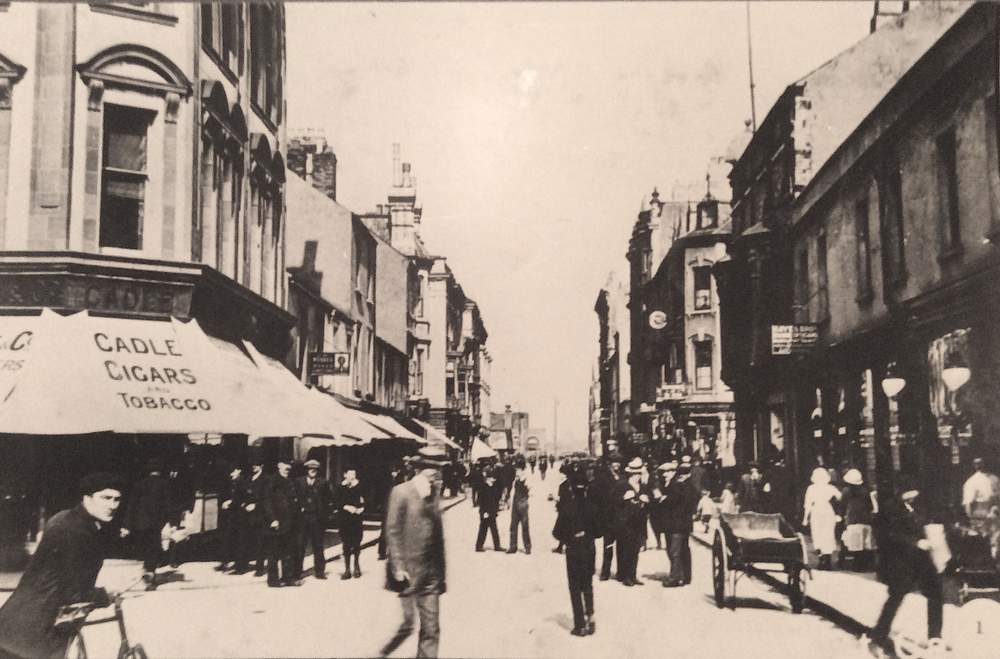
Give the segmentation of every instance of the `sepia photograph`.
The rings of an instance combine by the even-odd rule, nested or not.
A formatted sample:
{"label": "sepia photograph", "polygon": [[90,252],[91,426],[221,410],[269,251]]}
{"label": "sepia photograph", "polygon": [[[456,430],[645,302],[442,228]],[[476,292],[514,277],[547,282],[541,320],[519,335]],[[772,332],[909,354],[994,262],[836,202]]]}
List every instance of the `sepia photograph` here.
{"label": "sepia photograph", "polygon": [[1000,2],[961,0],[512,0],[115,2],[0,0],[0,659],[215,659],[383,657],[660,659],[998,659],[1000,645]]}

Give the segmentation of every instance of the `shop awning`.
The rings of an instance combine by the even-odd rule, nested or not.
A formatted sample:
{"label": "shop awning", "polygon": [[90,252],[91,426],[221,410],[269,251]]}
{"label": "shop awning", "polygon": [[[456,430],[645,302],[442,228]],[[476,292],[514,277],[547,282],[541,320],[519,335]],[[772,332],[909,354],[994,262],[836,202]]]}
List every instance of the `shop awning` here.
{"label": "shop awning", "polygon": [[438,444],[444,444],[454,449],[461,450],[461,446],[442,432],[435,428],[433,426],[418,419],[414,419],[414,421],[426,430],[426,438],[431,445]]}
{"label": "shop awning", "polygon": [[267,407],[260,404],[260,389],[266,379],[235,367],[233,356],[211,350],[181,323],[160,321],[97,317],[84,312],[65,317],[46,310],[36,319],[28,355],[0,402],[0,433],[60,435],[111,431],[121,433],[248,433],[261,428],[273,434],[291,434]]}
{"label": "shop awning", "polygon": [[473,441],[470,453],[470,457],[473,462],[482,459],[494,458],[498,456],[497,452],[480,439],[476,438]]}
{"label": "shop awning", "polygon": [[421,444],[428,444],[427,440],[414,433],[407,429],[394,419],[387,415],[358,411],[367,422],[376,428],[387,434],[387,438],[394,438],[411,440]]}
{"label": "shop awning", "polygon": [[297,399],[295,404],[299,409],[299,413],[307,420],[303,425],[303,431],[297,434],[309,439],[316,446],[350,446],[368,442],[380,436],[356,412],[338,402],[335,398],[304,386],[293,373],[276,360],[260,353],[252,343],[244,341],[243,345],[253,360],[273,381],[275,385],[285,391],[294,392]]}

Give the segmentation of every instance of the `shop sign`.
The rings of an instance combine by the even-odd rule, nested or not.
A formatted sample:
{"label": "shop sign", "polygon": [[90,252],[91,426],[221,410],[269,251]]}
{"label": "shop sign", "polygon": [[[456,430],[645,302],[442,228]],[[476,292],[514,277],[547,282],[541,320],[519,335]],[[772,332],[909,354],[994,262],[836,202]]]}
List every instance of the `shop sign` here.
{"label": "shop sign", "polygon": [[657,388],[657,401],[677,401],[684,400],[686,396],[686,385],[682,384],[676,384],[674,385],[663,385]]}
{"label": "shop sign", "polygon": [[656,330],[660,330],[666,327],[667,323],[667,316],[665,312],[661,310],[653,310],[649,316],[649,324],[652,329]]}
{"label": "shop sign", "polygon": [[771,355],[788,355],[806,352],[817,346],[819,336],[818,326],[813,324],[798,324],[794,325],[771,325]]}
{"label": "shop sign", "polygon": [[350,360],[349,353],[345,352],[316,352],[308,354],[308,373],[310,377],[328,375],[342,375],[349,374],[350,368]]}

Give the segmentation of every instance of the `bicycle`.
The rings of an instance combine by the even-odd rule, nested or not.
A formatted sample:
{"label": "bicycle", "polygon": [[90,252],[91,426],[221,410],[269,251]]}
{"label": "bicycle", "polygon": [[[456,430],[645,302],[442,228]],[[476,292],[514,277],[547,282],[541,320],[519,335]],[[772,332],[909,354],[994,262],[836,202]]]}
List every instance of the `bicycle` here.
{"label": "bicycle", "polygon": [[55,623],[56,628],[72,630],[63,659],[87,659],[87,653],[82,631],[82,627],[113,621],[117,622],[120,638],[120,642],[117,659],[148,659],[147,654],[140,643],[131,643],[128,638],[123,609],[123,593],[131,588],[134,584],[120,593],[114,594],[111,599],[115,615],[97,620],[88,620],[89,615],[97,608],[101,608],[94,602],[84,602],[72,604],[62,607]]}

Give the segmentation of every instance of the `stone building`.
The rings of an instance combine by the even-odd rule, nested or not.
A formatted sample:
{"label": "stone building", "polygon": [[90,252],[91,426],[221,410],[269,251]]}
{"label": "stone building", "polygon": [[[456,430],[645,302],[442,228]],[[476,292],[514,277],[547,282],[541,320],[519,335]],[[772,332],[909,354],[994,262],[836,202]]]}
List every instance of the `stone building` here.
{"label": "stone building", "polygon": [[605,455],[613,454],[628,446],[632,431],[630,401],[631,384],[629,355],[631,351],[628,290],[617,273],[611,272],[599,293],[594,308],[598,318],[598,367],[601,453]]}
{"label": "stone building", "polygon": [[[0,309],[9,323],[30,323],[44,307],[64,314],[81,310],[148,323],[171,319],[195,319],[214,338],[239,345],[244,339],[268,356],[281,360],[288,349],[293,319],[283,308],[285,301],[285,12],[279,3],[4,3],[0,10]],[[49,437],[4,436],[0,441],[0,485],[21,502],[29,534],[37,528],[38,518],[71,504],[81,472],[98,464],[111,465],[130,478],[137,477],[147,457],[163,458],[188,473],[205,506],[219,482],[211,466],[218,458],[245,459],[247,437],[221,437],[195,447],[185,435],[160,435],[153,441],[137,441],[137,436],[104,433],[71,442]],[[39,478],[42,472],[59,474],[59,478]]]}
{"label": "stone building", "polygon": [[[795,441],[785,441],[793,429],[809,422],[818,405],[787,398],[786,388],[796,356],[772,353],[772,326],[791,326],[803,317],[796,312],[797,288],[805,285],[795,279],[793,242],[790,238],[790,220],[797,199],[832,155],[896,83],[969,7],[960,3],[923,3],[917,8],[892,19],[871,34],[785,89],[742,149],[732,155],[734,164],[729,176],[732,188],[732,240],[727,256],[714,266],[722,309],[723,377],[734,393],[736,410],[736,459],[741,465],[753,460],[767,461],[781,452],[797,470],[797,479],[803,483],[813,465],[806,456],[795,453]],[[811,269],[810,294],[818,300],[829,297],[830,282],[818,267]],[[840,404],[828,396],[822,402],[826,413],[815,418],[827,420]],[[821,435],[832,431],[815,428]],[[820,325],[828,319],[816,317]]]}
{"label": "stone building", "polygon": [[794,280],[793,321],[818,326],[818,346],[789,365],[783,396],[795,406],[792,450],[799,464],[852,465],[862,469],[883,493],[895,487],[921,487],[941,511],[958,508],[963,480],[972,472],[972,458],[983,457],[992,472],[1000,466],[1000,426],[995,411],[1000,389],[1000,341],[996,329],[1000,314],[1000,179],[997,156],[996,8],[983,2],[950,14],[946,32],[916,60],[811,178],[791,208],[787,226]]}

